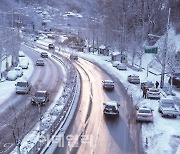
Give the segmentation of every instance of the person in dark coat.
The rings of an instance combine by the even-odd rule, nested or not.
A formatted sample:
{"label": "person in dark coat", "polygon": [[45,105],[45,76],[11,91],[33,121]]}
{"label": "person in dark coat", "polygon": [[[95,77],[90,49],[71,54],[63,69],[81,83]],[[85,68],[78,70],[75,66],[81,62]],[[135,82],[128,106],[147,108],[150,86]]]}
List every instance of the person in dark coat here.
{"label": "person in dark coat", "polygon": [[157,89],[159,85],[159,82],[157,80],[155,84],[156,86]]}
{"label": "person in dark coat", "polygon": [[148,91],[147,87],[144,86],[143,89],[143,98],[145,98],[146,100],[147,96],[147,89]]}

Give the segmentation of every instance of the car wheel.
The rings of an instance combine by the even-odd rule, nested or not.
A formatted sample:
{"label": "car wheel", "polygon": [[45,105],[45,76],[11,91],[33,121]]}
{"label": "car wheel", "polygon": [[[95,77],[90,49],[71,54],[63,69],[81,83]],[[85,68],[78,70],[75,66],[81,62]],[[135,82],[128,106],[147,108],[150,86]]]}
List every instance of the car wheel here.
{"label": "car wheel", "polygon": [[163,116],[165,115],[161,114],[162,117],[165,117]]}
{"label": "car wheel", "polygon": [[172,116],[175,118],[177,118],[177,116],[175,115]]}
{"label": "car wheel", "polygon": [[158,112],[161,113],[161,111],[158,107]]}

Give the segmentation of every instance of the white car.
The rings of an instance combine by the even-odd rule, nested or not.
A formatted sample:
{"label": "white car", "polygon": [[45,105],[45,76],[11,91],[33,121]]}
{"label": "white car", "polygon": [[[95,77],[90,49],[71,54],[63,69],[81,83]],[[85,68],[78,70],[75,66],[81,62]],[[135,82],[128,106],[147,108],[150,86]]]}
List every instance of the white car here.
{"label": "white car", "polygon": [[139,107],[141,108],[137,108],[136,115],[136,120],[137,122],[140,121],[152,122],[153,120],[153,109],[146,107]]}
{"label": "white car", "polygon": [[23,51],[19,51],[19,57],[25,57],[25,55]]}
{"label": "white car", "polygon": [[7,74],[7,75],[6,79],[12,81],[16,80],[18,76],[17,75],[17,71],[13,70],[10,70]]}
{"label": "white car", "polygon": [[112,66],[115,67],[117,67],[119,63],[120,64],[122,63],[119,61],[114,61],[113,63],[112,61]]}
{"label": "white car", "polygon": [[116,101],[113,101],[109,102],[103,103],[104,107],[103,112],[105,115],[119,115],[119,109],[120,103],[119,105]]}
{"label": "white car", "polygon": [[117,69],[122,70],[127,70],[127,66],[123,63],[121,63],[117,65]]}
{"label": "white car", "polygon": [[20,77],[23,75],[23,72],[21,67],[16,67],[13,69],[17,72],[17,76]]}
{"label": "white car", "polygon": [[147,92],[147,98],[161,99],[160,98],[160,90],[156,88],[149,88],[149,90]]}
{"label": "white car", "polygon": [[27,69],[29,64],[29,63],[28,59],[20,59],[19,67],[21,67],[23,69]]}

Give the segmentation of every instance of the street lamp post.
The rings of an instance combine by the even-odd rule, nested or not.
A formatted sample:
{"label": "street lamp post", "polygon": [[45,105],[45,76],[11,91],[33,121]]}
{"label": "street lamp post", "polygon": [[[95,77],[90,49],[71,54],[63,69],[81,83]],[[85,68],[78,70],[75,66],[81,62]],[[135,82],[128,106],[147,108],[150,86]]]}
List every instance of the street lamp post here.
{"label": "street lamp post", "polygon": [[[168,23],[167,24],[165,36],[164,45],[163,58],[162,65],[161,76],[160,87],[163,88],[164,86],[164,77],[165,73],[166,61],[167,49],[168,51],[167,47],[168,48],[167,44],[168,42],[167,43],[168,37],[169,24],[170,14],[170,9],[169,7],[168,19]],[[148,36],[152,37],[156,37],[160,38],[161,36],[156,35],[152,34],[148,34]]]}

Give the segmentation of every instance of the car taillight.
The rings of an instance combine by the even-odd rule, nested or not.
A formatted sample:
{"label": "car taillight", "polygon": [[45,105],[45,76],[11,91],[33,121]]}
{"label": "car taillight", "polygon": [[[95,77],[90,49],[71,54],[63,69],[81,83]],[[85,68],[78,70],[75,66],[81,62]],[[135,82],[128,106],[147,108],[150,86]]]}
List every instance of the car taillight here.
{"label": "car taillight", "polygon": [[140,116],[142,115],[138,113],[135,115]]}
{"label": "car taillight", "polygon": [[148,114],[148,117],[152,117],[152,114]]}

